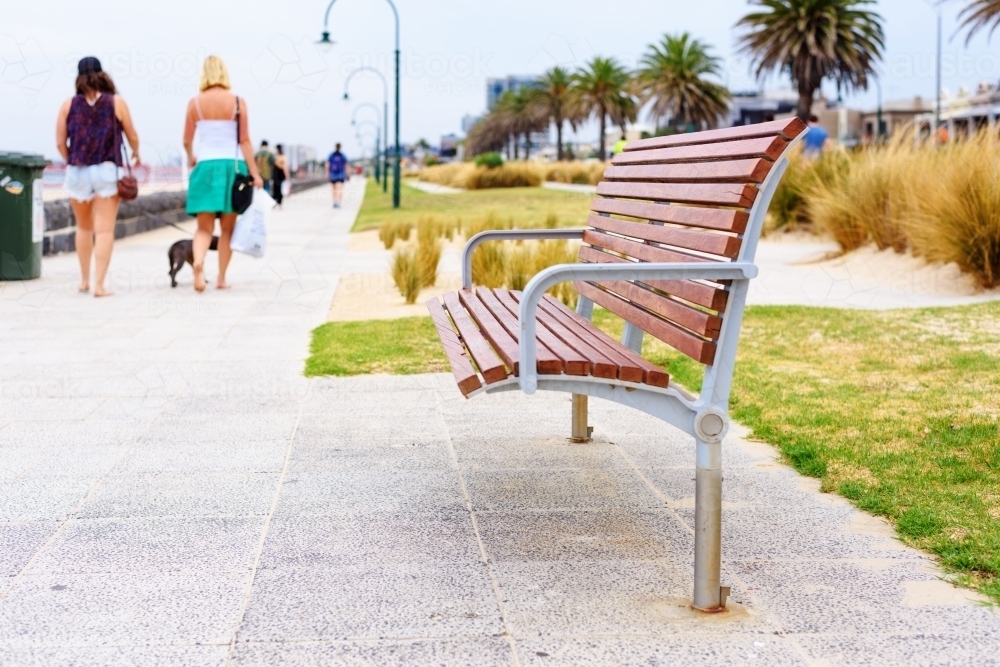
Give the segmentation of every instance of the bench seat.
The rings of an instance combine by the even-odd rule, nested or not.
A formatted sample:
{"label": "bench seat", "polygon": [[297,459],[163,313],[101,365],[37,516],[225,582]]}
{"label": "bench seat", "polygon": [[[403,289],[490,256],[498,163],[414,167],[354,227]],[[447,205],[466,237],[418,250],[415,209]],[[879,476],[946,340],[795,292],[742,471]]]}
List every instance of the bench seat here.
{"label": "bench seat", "polygon": [[[460,390],[467,398],[487,386],[518,376],[519,305],[521,293],[515,290],[479,288],[453,292],[426,302]],[[611,337],[551,296],[545,295],[539,306],[537,326],[537,372],[542,375],[588,376],[608,380],[648,385],[665,389],[670,381],[668,373]]]}

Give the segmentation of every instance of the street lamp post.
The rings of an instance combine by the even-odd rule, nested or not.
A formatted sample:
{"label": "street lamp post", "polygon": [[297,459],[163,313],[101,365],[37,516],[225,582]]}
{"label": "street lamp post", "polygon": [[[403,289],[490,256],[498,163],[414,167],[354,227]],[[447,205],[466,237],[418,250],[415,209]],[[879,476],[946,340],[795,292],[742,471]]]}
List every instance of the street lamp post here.
{"label": "street lamp post", "polygon": [[[388,83],[385,77],[378,69],[368,66],[363,66],[352,71],[347,77],[345,81],[344,94],[344,101],[349,100],[349,85],[355,74],[365,71],[374,73],[382,80],[384,92],[383,117],[383,124],[385,140],[386,154],[388,150]],[[399,204],[398,191],[398,186],[394,184],[394,207],[398,208]],[[383,156],[383,172],[388,175],[388,156]],[[398,145],[397,152],[395,180],[399,175],[398,168]],[[387,177],[383,181],[383,191],[387,192]],[[397,129],[397,145],[398,143],[398,127]],[[398,113],[397,115],[397,126],[398,124]]]}
{"label": "street lamp post", "polygon": [[[376,122],[374,124],[376,128],[376,152],[374,156],[374,169],[376,182],[381,184],[380,173],[384,173],[384,169],[380,171],[380,166],[385,158],[382,154],[380,140],[381,142],[382,127]],[[357,125],[357,112],[365,107],[370,108],[378,114],[379,110],[373,103],[363,102],[355,107],[352,113],[352,125]]]}
{"label": "street lamp post", "polygon": [[[400,161],[401,157],[400,136],[400,24],[398,11],[393,0],[386,0],[392,9],[395,20],[395,133],[394,164],[393,207],[397,209],[400,205]],[[324,27],[321,39],[321,43],[331,44],[329,29],[329,19],[330,11],[337,0],[331,0],[326,10],[324,18]]]}
{"label": "street lamp post", "polygon": [[883,119],[883,96],[881,83],[879,77],[875,75],[874,80],[876,85],[878,98],[877,111],[877,122],[876,137],[879,142],[884,138],[885,133]]}

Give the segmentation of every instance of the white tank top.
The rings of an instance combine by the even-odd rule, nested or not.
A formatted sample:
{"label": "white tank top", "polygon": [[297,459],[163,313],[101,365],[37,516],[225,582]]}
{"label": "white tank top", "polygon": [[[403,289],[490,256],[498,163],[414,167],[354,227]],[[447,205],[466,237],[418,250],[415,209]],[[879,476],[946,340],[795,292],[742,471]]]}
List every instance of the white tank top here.
{"label": "white tank top", "polygon": [[196,124],[197,149],[195,153],[199,161],[219,159],[242,159],[237,142],[237,132],[236,109],[234,104],[232,120],[208,120],[204,119],[200,106],[198,97],[195,97],[195,104],[199,119]]}

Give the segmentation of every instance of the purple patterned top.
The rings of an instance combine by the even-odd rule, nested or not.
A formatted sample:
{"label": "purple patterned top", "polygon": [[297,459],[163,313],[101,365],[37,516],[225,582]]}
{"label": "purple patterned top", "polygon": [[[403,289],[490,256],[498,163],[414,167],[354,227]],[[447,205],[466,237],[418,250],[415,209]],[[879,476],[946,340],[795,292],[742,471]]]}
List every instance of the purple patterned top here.
{"label": "purple patterned top", "polygon": [[77,95],[73,98],[67,119],[67,129],[70,141],[68,164],[78,166],[95,165],[110,161],[122,167],[119,145],[116,141],[116,133],[119,127],[115,116],[114,95],[105,93],[100,95],[93,107],[88,103],[84,95]]}

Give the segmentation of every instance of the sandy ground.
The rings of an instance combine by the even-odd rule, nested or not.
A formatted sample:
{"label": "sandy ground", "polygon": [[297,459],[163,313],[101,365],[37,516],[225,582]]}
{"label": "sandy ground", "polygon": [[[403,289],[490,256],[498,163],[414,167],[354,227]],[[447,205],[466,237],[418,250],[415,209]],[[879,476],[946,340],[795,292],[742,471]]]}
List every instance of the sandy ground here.
{"label": "sandy ground", "polygon": [[[910,255],[878,250],[871,245],[843,256],[836,256],[837,245],[804,233],[775,235],[760,241],[756,261],[762,272],[752,283],[747,303],[763,305],[807,305],[829,307],[875,309],[958,305],[1000,299],[1000,290],[980,291],[972,279],[953,264],[928,263]],[[457,240],[444,247],[437,285],[424,290],[415,305],[405,305],[389,274],[392,253],[384,249],[375,229],[351,235],[344,272],[329,314],[330,321],[382,319],[425,315],[425,300],[460,287],[460,262],[462,241]]]}

